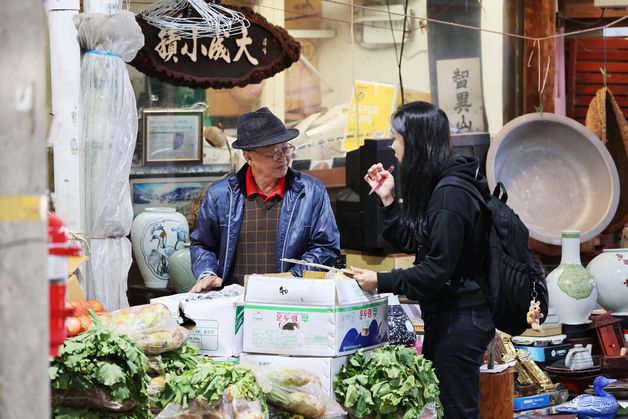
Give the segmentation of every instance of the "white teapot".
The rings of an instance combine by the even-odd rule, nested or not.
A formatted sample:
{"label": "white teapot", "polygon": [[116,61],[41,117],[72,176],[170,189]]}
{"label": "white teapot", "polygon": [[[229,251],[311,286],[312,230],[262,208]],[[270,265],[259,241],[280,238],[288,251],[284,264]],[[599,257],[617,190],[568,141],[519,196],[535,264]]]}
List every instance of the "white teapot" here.
{"label": "white teapot", "polygon": [[576,344],[573,348],[569,350],[565,359],[565,366],[572,369],[583,369],[590,368],[594,366],[591,354],[592,345],[588,344],[585,348],[580,344]]}

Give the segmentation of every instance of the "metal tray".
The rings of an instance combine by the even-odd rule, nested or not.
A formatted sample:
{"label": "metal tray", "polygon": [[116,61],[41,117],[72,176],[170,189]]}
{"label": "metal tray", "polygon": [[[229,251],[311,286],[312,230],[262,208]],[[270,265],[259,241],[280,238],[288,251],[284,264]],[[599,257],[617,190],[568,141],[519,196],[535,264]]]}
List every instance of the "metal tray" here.
{"label": "metal tray", "polygon": [[505,185],[509,196],[508,203],[517,213],[529,229],[532,238],[548,244],[561,245],[561,230],[580,230],[582,241],[590,240],[599,234],[609,224],[617,209],[620,190],[618,172],[610,154],[600,140],[590,131],[578,122],[566,117],[549,113],[535,113],[523,115],[511,121],[500,130],[492,142],[488,152],[486,167],[488,181],[492,189],[498,180]]}

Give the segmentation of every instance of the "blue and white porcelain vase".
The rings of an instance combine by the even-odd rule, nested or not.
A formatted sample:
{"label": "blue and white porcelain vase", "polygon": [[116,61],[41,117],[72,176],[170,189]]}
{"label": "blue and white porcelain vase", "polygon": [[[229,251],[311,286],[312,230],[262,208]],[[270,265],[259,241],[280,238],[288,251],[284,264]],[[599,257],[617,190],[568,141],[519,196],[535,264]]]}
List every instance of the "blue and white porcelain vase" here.
{"label": "blue and white porcelain vase", "polygon": [[183,247],[184,243],[189,242],[189,230],[186,218],[173,208],[163,207],[147,208],[134,219],[131,231],[131,238],[135,260],[143,277],[145,285],[150,288],[166,288],[169,280],[169,257],[177,250]]}
{"label": "blue and white porcelain vase", "polygon": [[580,232],[576,230],[564,230],[562,234],[562,253],[560,265],[553,270],[547,277],[547,281],[549,296],[549,307],[556,310],[561,323],[572,325],[584,324],[589,322],[589,317],[596,304],[597,294],[596,282],[591,274],[582,266],[580,256]]}

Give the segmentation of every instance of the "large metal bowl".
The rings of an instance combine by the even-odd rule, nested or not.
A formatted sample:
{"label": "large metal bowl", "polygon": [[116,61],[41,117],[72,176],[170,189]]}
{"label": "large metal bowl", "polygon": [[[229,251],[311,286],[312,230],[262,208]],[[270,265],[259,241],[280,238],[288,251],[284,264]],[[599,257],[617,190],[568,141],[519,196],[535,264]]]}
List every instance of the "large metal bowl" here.
{"label": "large metal bowl", "polygon": [[618,206],[620,187],[617,170],[610,154],[602,143],[591,131],[572,119],[549,113],[534,113],[521,116],[509,122],[501,129],[492,142],[488,152],[486,168],[488,181],[492,190],[498,180],[505,185],[509,197],[508,202],[529,229],[531,237],[541,242],[558,245],[561,241],[561,230],[580,230],[582,241],[590,240],[600,233],[610,222]]}

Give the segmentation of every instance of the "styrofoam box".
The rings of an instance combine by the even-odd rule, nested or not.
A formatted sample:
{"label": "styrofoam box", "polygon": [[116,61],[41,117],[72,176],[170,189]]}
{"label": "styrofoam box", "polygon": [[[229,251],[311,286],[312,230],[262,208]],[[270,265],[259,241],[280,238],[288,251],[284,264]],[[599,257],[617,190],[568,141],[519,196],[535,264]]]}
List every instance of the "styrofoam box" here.
{"label": "styrofoam box", "polygon": [[350,355],[335,357],[299,357],[272,355],[253,354],[242,352],[240,358],[240,366],[254,366],[275,365],[279,366],[305,369],[311,371],[319,377],[323,392],[329,397],[334,398],[333,385],[334,378],[340,369],[347,364]]}
{"label": "styrofoam box", "polygon": [[187,300],[190,294],[185,293],[152,299],[150,303],[161,303],[166,304],[171,312],[178,314],[179,307],[186,317],[194,321],[196,325],[187,338],[190,343],[196,346],[201,354],[213,357],[237,357],[242,350],[243,296],[225,297],[211,299]]}
{"label": "styrofoam box", "polygon": [[387,340],[387,324],[388,304],[386,296],[371,295],[362,291],[354,280],[336,279],[310,279],[256,275],[252,275],[247,278],[245,295],[244,314],[243,351],[250,353],[258,353],[278,355],[332,357],[351,353],[361,348],[370,348],[383,345]]}

